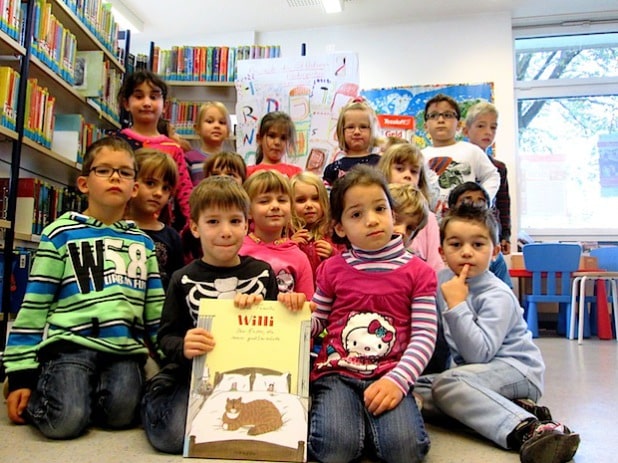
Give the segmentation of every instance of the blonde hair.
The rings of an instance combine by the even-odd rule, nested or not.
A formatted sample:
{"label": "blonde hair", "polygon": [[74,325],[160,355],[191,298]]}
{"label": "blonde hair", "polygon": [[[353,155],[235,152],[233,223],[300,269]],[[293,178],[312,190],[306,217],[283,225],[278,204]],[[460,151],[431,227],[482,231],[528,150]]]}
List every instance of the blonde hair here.
{"label": "blonde hair", "polygon": [[226,120],[227,132],[228,137],[232,129],[231,125],[231,121],[229,112],[227,108],[222,102],[216,101],[207,101],[202,104],[199,108],[194,126],[194,130],[199,136],[199,128],[205,116],[206,111],[211,108],[219,110]]}
{"label": "blonde hair", "polygon": [[[243,187],[247,193],[251,201],[261,194],[276,192],[284,194],[288,196],[291,204],[292,202],[292,190],[289,178],[275,170],[262,170],[254,173],[243,183]],[[287,224],[283,231],[282,236],[287,236],[291,224]]]}
{"label": "blonde hair", "polygon": [[141,148],[135,151],[136,161],[138,168],[138,178],[161,177],[163,181],[168,183],[172,190],[175,190],[178,184],[179,176],[177,165],[170,155],[159,150],[148,148]]}
{"label": "blonde hair", "polygon": [[[322,209],[322,217],[318,219],[309,231],[311,237],[314,241],[322,239],[326,236],[330,235],[331,229],[329,198],[328,192],[321,178],[310,172],[304,172],[294,175],[290,181],[293,195],[292,200],[294,203],[294,192],[295,186],[299,183],[304,183],[316,188],[318,195],[318,201]],[[306,224],[303,219],[298,216],[295,208],[292,208],[292,227],[294,232],[305,228]]]}
{"label": "blonde hair", "polygon": [[381,157],[377,165],[378,170],[382,172],[389,183],[391,180],[391,170],[394,164],[403,164],[407,163],[411,165],[419,167],[419,179],[417,187],[428,201],[430,196],[427,178],[425,170],[423,154],[417,146],[411,143],[399,143],[388,148]]}
{"label": "blonde hair", "polygon": [[468,109],[465,121],[465,127],[470,128],[476,119],[482,115],[489,114],[495,115],[498,119],[498,112],[496,107],[494,104],[484,101],[480,101],[472,106]]}
{"label": "blonde hair", "polygon": [[201,181],[192,191],[189,200],[191,219],[197,223],[200,215],[203,211],[210,208],[235,209],[241,210],[246,220],[249,213],[250,200],[246,192],[235,180],[230,177],[222,176],[212,176]]}
{"label": "blonde hair", "polygon": [[344,131],[345,125],[345,115],[348,111],[357,110],[365,111],[368,113],[369,123],[371,130],[371,134],[369,150],[371,152],[376,145],[378,138],[377,129],[378,125],[377,121],[377,117],[374,111],[368,103],[363,100],[360,100],[356,98],[342,108],[339,114],[336,130],[339,148],[344,151],[348,150],[345,141]]}
{"label": "blonde hair", "polygon": [[398,223],[402,221],[402,215],[406,215],[412,216],[421,215],[421,220],[410,240],[427,224],[429,209],[428,201],[424,195],[418,188],[411,184],[391,184],[389,186],[389,190],[394,202],[395,221]]}

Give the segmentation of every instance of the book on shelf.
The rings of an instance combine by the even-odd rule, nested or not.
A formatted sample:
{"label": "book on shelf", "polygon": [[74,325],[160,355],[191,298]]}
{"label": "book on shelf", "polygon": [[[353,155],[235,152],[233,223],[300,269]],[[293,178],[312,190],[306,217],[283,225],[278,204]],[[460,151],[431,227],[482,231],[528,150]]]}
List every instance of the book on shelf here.
{"label": "book on shelf", "polygon": [[276,301],[265,301],[246,310],[237,309],[232,300],[201,299],[197,325],[212,332],[218,344],[212,351],[193,360],[185,439],[184,456],[203,458],[305,462],[306,458],[306,442],[308,429],[310,312],[307,302],[302,311],[292,312]]}
{"label": "book on shelf", "polygon": [[0,125],[15,131],[16,123],[16,118],[17,96],[19,85],[20,73],[10,67],[2,66],[0,69],[0,107],[2,110],[0,116]]}
{"label": "book on shelf", "polygon": [[25,136],[47,148],[51,148],[51,141],[53,129],[53,117],[56,98],[50,94],[48,89],[39,85],[36,78],[29,78],[27,82],[26,103],[24,131]]}
{"label": "book on shelf", "polygon": [[22,17],[21,19],[21,0],[0,0],[0,29],[12,38],[17,41],[19,40]]}
{"label": "book on shelf", "polygon": [[99,98],[103,96],[104,88],[106,77],[106,72],[104,56],[102,51],[78,51],[76,56],[75,67],[75,72],[74,87],[83,97],[94,97]]}

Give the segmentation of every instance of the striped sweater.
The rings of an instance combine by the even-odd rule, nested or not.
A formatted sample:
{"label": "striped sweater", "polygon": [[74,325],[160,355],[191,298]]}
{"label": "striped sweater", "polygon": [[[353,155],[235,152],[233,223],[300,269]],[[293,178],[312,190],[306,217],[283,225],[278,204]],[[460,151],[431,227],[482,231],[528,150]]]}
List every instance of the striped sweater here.
{"label": "striped sweater", "polygon": [[11,390],[34,387],[40,360],[46,353],[65,349],[71,346],[80,346],[106,353],[121,355],[146,355],[148,351],[144,343],[144,336],[154,343],[159,325],[164,295],[159,274],[153,242],[130,221],[120,221],[108,226],[93,218],[77,213],[67,212],[43,230],[40,244],[31,269],[26,295],[7,341],[4,360]]}
{"label": "striped sweater", "polygon": [[378,379],[383,376],[394,382],[404,393],[408,392],[431,358],[435,345],[437,328],[435,272],[421,259],[406,251],[400,236],[396,236],[383,248],[376,251],[366,251],[355,248],[340,255],[329,258],[318,269],[316,279],[317,290],[313,298],[318,307],[312,315],[312,335],[316,336],[326,328],[327,333],[315,363],[311,376],[312,381],[326,374],[336,373],[362,379]]}

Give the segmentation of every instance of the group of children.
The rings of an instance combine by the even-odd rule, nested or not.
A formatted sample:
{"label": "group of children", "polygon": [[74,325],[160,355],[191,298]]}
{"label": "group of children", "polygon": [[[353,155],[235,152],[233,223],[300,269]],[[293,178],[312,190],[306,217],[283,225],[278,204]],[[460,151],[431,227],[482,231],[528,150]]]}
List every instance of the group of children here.
{"label": "group of children", "polygon": [[[540,351],[532,341],[517,300],[508,286],[489,270],[510,230],[500,229],[490,207],[500,184],[499,174],[482,148],[455,139],[461,115],[456,101],[439,94],[425,104],[425,124],[434,144],[422,152],[411,143],[395,143],[381,155],[374,152],[378,142],[376,115],[365,101],[353,99],[341,112],[336,131],[343,157],[326,167],[323,178],[282,161],[295,144],[294,124],[285,112],[268,113],[259,124],[256,165],[248,168],[239,154],[221,150],[230,128],[226,107],[213,102],[202,106],[195,126],[203,141],[199,150],[186,152],[157,129],[166,96],[166,84],[153,74],[143,71],[128,78],[119,100],[131,115],[133,125],[88,147],[77,186],[89,199],[86,211],[67,213],[44,229],[24,302],[9,335],[4,360],[8,381],[7,411],[12,422],[34,424],[47,438],[62,439],[78,437],[91,424],[114,429],[130,427],[141,421],[150,444],[162,452],[181,453],[183,445],[191,360],[216,348],[216,334],[195,326],[200,299],[231,298],[240,310],[265,300],[278,300],[293,311],[312,301],[312,335],[322,343],[312,368],[308,447],[309,457],[322,462],[355,461],[365,454],[389,462],[421,462],[431,446],[422,419],[452,418],[506,449],[518,450],[523,463],[566,462],[575,454],[580,437],[552,419],[548,409],[535,404],[542,394],[544,366]],[[466,135],[492,145],[498,113],[490,106],[478,112],[466,126]],[[160,370],[144,384],[143,366],[149,355],[159,360]]]}

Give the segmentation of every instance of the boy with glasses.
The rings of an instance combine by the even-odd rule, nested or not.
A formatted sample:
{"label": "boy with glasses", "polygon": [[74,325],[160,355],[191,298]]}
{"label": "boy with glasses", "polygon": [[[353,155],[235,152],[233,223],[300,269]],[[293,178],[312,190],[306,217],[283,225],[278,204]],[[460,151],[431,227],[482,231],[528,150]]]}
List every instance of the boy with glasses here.
{"label": "boy with glasses", "polygon": [[67,212],[45,228],[30,274],[26,295],[8,338],[4,359],[9,389],[7,401],[8,417],[16,424],[31,423],[50,439],[70,439],[81,435],[91,423],[110,429],[126,428],[136,424],[143,381],[143,367],[149,353],[147,346],[155,342],[164,298],[153,242],[131,222],[123,220],[127,203],[137,193],[135,156],[127,141],[108,136],[92,144],[87,150],[77,185],[80,191],[88,197],[88,207],[82,213]]}
{"label": "boy with glasses", "polygon": [[492,202],[500,183],[500,177],[498,172],[486,155],[479,147],[470,143],[456,140],[456,135],[459,128],[461,114],[459,106],[453,98],[443,94],[437,94],[426,102],[424,114],[426,131],[430,134],[433,145],[422,150],[427,166],[436,173],[439,192],[434,211],[439,219],[448,208],[448,195],[453,188],[467,181],[474,181],[480,184],[488,193]]}

